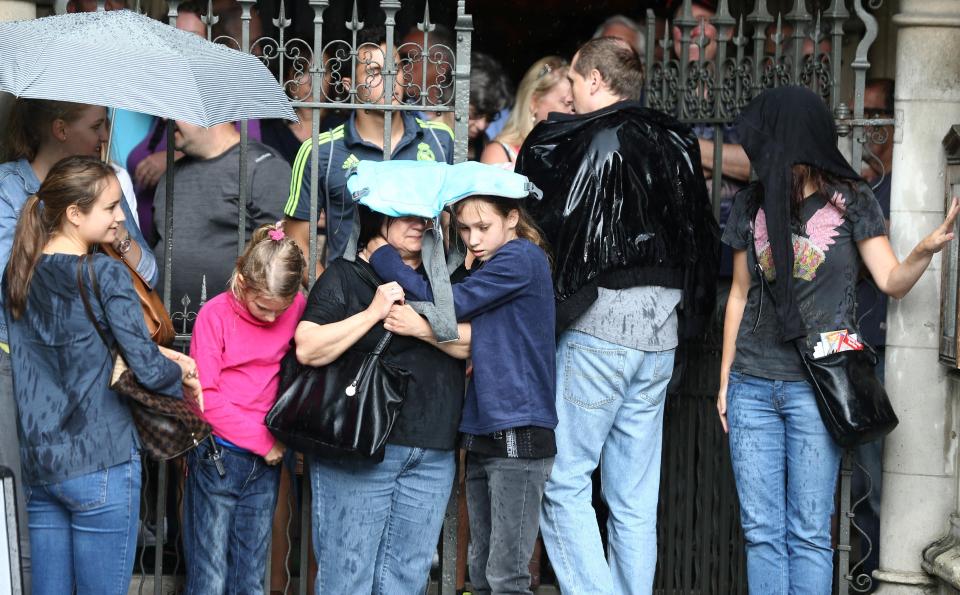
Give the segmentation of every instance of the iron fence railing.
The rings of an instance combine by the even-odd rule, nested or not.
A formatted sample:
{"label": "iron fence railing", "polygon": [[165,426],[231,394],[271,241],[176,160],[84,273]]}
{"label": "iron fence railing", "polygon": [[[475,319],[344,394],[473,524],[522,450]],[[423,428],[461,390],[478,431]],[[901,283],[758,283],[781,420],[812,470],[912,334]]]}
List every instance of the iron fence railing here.
{"label": "iron fence railing", "polygon": [[[894,120],[865,118],[863,104],[868,49],[876,37],[877,23],[859,0],[851,0],[853,16],[843,0],[831,0],[827,8],[810,12],[804,0],[796,0],[787,13],[770,9],[780,3],[770,0],[741,3],[720,0],[715,16],[705,21],[694,19],[691,0],[684,1],[675,20],[658,37],[653,13],[648,11],[645,60],[644,102],[696,126],[699,135],[713,141],[711,171],[723,172],[724,146],[736,142],[730,125],[743,106],[763,89],[786,84],[804,84],[817,91],[834,111],[840,134],[853,139],[851,157],[854,168],[871,156],[865,141],[884,135]],[[240,38],[212,35],[220,19],[209,0],[203,18],[208,38],[257,55],[276,72],[286,90],[306,76],[312,82],[311,96],[290,100],[296,108],[312,110],[312,156],[318,156],[321,110],[412,110],[452,114],[455,132],[455,162],[466,160],[472,19],[463,0],[457,0],[454,46],[430,42],[433,29],[428,6],[416,28],[424,37],[412,43],[396,44],[398,0],[380,0],[381,15],[359,15],[356,4],[346,25],[347,39],[324,39],[324,16],[330,1],[308,0],[313,16],[313,40],[289,36],[292,23],[284,0],[280,0],[277,13],[259,16],[272,22],[277,37],[250,38],[255,0],[240,0]],[[660,509],[657,590],[664,593],[746,593],[745,557],[726,439],[715,420],[714,402],[719,365],[719,344],[715,335],[689,348],[687,375],[667,405]],[[180,588],[184,566],[178,543],[182,463],[150,464],[145,465],[142,529],[132,591],[168,593]],[[307,593],[311,570],[309,483],[299,480],[298,462],[287,468],[286,505],[290,515],[283,519],[282,564],[267,571],[265,590],[276,584],[283,593]],[[187,348],[191,323],[207,295],[205,284],[195,305],[187,296],[172,296],[174,181],[173,127],[169,124],[164,229],[163,295],[178,327],[178,346]],[[869,577],[855,575],[862,562],[850,564],[850,531],[856,531],[849,479],[853,462],[848,453],[842,461],[836,574],[838,593],[867,590]],[[386,25],[387,47],[381,71],[384,93],[396,93],[398,101],[369,96],[374,82],[351,77],[358,64],[371,64],[370,52],[358,40],[358,33],[378,16]],[[440,563],[436,580],[443,595],[456,592],[457,493],[454,489],[439,545]],[[241,123],[237,251],[246,243],[247,163],[248,125]],[[323,205],[318,194],[318,167],[315,158],[310,164],[310,274],[312,283],[317,261],[317,221]],[[741,182],[713,174],[710,186],[716,215]],[[849,37],[854,16],[865,32],[850,66],[843,65],[843,40]],[[853,106],[842,95],[842,75],[853,69]],[[392,118],[384,118],[384,159],[391,155]],[[169,0],[167,17],[174,26],[181,1]],[[881,2],[870,0],[869,8],[876,9]]]}

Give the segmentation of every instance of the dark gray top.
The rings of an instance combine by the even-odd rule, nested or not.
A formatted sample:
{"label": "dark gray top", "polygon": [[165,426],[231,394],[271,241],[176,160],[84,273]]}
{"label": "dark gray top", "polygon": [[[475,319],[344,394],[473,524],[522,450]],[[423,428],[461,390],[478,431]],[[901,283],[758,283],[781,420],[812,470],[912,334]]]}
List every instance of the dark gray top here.
{"label": "dark gray top", "polygon": [[[197,313],[201,300],[224,291],[238,256],[239,172],[239,143],[221,155],[206,161],[186,156],[177,163],[174,177],[173,252],[171,310],[177,332],[184,331],[182,319],[176,314],[184,309],[182,300],[185,295],[190,299],[189,311]],[[276,151],[258,142],[250,141],[247,151],[249,188],[246,204],[246,242],[258,226],[280,220],[290,181],[290,166]],[[161,178],[154,200],[155,218],[159,241],[155,249],[162,277],[164,273],[166,241],[165,232],[166,197],[165,178]]]}
{"label": "dark gray top", "polygon": [[[843,329],[857,333],[856,302],[856,287],[861,268],[861,261],[856,242],[886,234],[885,220],[879,203],[866,183],[859,183],[855,191],[844,185],[811,196],[804,200],[801,210],[801,222],[793,227],[794,265],[794,290],[806,330],[808,347],[812,351],[819,338],[819,333]],[[769,281],[775,283],[773,264],[763,208],[751,219],[748,206],[750,193],[749,189],[737,195],[722,238],[733,250],[746,250],[752,280],[738,335],[732,370],[769,379],[796,381],[806,379],[802,362],[792,343],[783,343],[770,292],[764,291],[762,309],[760,305],[760,280],[755,271],[758,260]]]}
{"label": "dark gray top", "polygon": [[[16,321],[5,308],[11,351],[14,391],[19,413],[20,448],[25,482],[29,485],[43,485],[58,482],[129,461],[138,441],[128,405],[123,397],[108,388],[113,365],[112,358],[85,311],[77,286],[77,255],[54,254],[41,256],[31,282],[25,314]],[[95,298],[87,277],[87,291],[94,314],[109,341],[118,347],[136,378],[144,387],[174,398],[182,398],[180,367],[162,355],[151,340],[144,322],[140,302],[124,264],[99,253],[94,261],[103,307]]]}

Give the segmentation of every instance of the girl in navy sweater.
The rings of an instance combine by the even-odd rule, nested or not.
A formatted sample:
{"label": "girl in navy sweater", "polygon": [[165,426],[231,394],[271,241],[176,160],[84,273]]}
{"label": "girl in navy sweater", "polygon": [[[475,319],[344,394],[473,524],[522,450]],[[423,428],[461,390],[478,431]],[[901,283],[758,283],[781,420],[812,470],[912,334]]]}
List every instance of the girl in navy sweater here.
{"label": "girl in navy sweater", "polygon": [[[557,423],[555,400],[555,305],[550,266],[539,231],[514,199],[475,195],[455,204],[456,229],[475,261],[469,276],[452,287],[457,321],[472,323],[471,348],[474,372],[467,391],[460,428],[463,448],[467,451],[466,484],[472,546],[470,550],[470,575],[475,593],[529,593],[530,577],[528,567],[538,532],[540,503],[556,452],[554,429]],[[369,262],[384,281],[396,281],[404,288],[406,299],[414,301],[433,300],[428,281],[403,262],[396,250],[387,244],[375,250]],[[396,306],[383,323],[388,330],[403,335],[405,310]]]}

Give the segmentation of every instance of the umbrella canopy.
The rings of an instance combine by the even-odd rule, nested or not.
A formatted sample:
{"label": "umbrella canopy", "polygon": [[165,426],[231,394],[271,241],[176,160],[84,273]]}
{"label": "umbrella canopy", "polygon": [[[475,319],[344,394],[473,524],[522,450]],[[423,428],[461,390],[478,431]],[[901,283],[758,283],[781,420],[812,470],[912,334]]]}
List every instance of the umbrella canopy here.
{"label": "umbrella canopy", "polygon": [[282,118],[297,121],[290,102],[266,66],[255,56],[237,51],[130,11],[78,13],[0,24],[0,90],[22,97],[65,101],[114,107],[187,122],[204,127],[244,119]]}

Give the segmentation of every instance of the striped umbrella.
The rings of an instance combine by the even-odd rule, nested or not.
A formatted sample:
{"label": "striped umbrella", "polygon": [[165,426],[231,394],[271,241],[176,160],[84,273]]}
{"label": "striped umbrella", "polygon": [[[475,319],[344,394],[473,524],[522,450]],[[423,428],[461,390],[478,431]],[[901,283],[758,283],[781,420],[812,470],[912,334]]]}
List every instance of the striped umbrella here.
{"label": "striped umbrella", "polygon": [[0,23],[0,90],[22,97],[67,101],[120,108],[170,119],[182,120],[203,127],[244,119],[282,118],[293,121],[297,119],[288,99],[274,77],[257,57],[237,51],[130,11],[118,11],[70,14],[25,21]]}

